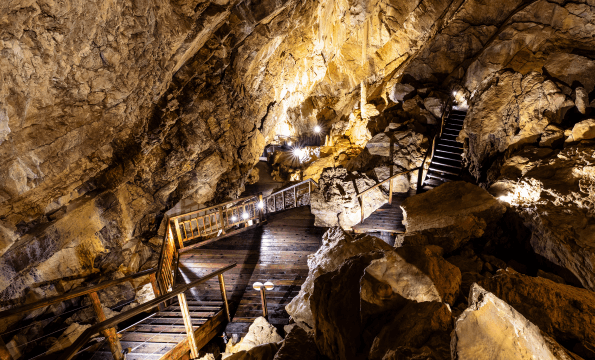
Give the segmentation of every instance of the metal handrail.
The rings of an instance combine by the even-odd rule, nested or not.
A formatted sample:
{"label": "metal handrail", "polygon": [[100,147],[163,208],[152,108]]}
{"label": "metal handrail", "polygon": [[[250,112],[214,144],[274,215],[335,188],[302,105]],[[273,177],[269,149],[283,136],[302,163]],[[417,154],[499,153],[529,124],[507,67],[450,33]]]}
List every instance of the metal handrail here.
{"label": "metal handrail", "polygon": [[[262,208],[264,213],[269,213],[268,208],[268,202],[270,198],[276,199],[276,196],[281,194],[282,195],[286,192],[305,184],[309,184],[308,191],[310,194],[312,190],[311,185],[312,183],[316,187],[318,187],[318,183],[314,180],[310,178],[308,179],[278,191],[267,196],[262,199]],[[294,190],[294,205],[297,205],[297,193],[296,195],[297,190]],[[285,204],[283,200],[283,206],[282,210],[285,210]],[[275,211],[271,212],[277,212],[275,203]]]}
{"label": "metal handrail", "polygon": [[443,133],[445,121],[448,116],[449,116],[452,109],[452,102],[453,98],[452,95],[449,95],[444,108],[441,119],[440,133],[435,135],[433,138],[431,146],[426,153],[419,169],[418,180],[417,192],[419,193],[422,186],[425,181],[425,177],[427,176],[427,171],[424,175],[424,166],[426,162],[428,154],[432,153],[431,154],[429,162],[431,163],[433,159],[435,151],[437,139],[441,137]]}
{"label": "metal handrail", "polygon": [[23,305],[6,310],[0,312],[0,319],[26,312],[31,311],[65,301],[73,298],[82,296],[105,289],[106,288],[117,285],[126,281],[155,273],[156,269],[154,268],[146,270],[117,279],[106,281],[97,285],[72,291],[65,294],[59,295],[41,300],[33,303]]}
{"label": "metal handrail", "polygon": [[407,170],[396,174],[386,179],[363,191],[356,195],[356,197],[361,197],[372,190],[393,179],[397,177],[411,172],[420,169],[418,168],[412,168],[414,169]]}
{"label": "metal handrail", "polygon": [[170,292],[120,314],[100,323],[94,325],[83,332],[72,345],[67,348],[58,359],[67,360],[72,359],[77,353],[91,338],[95,334],[107,329],[112,328],[118,324],[154,307],[196,286],[237,266],[237,264],[235,263],[219,269],[188,284],[179,286],[174,289]]}
{"label": "metal handrail", "polygon": [[221,207],[226,206],[230,204],[235,204],[240,202],[249,200],[255,197],[258,197],[258,195],[252,195],[242,198],[233,200],[220,204],[205,208],[182,214],[170,217],[169,219],[170,221],[184,217],[189,216],[203,212],[206,212],[210,210],[215,210]]}

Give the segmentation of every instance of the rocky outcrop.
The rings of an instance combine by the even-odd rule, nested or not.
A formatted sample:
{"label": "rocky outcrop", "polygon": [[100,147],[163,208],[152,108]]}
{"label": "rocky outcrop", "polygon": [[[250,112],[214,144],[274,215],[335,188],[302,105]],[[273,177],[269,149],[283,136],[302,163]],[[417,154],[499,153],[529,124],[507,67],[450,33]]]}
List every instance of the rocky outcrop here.
{"label": "rocky outcrop", "polygon": [[550,280],[538,277],[532,277],[520,274],[511,269],[499,270],[496,276],[486,278],[479,282],[480,286],[489,291],[508,304],[543,331],[560,343],[564,344],[574,352],[587,359],[595,358],[595,329],[592,325],[595,321],[595,293],[591,291],[557,283]]}
{"label": "rocky outcrop", "polygon": [[[248,351],[259,346],[272,343],[277,343],[283,340],[283,339],[277,332],[276,328],[272,325],[263,317],[257,317],[250,326],[246,335],[236,344],[229,342],[226,347],[225,354],[234,354],[239,352]],[[277,346],[269,358],[272,358],[280,346]],[[263,348],[257,351],[264,351],[268,354],[269,348]]]}
{"label": "rocky outcrop", "polygon": [[287,334],[279,350],[275,355],[274,360],[315,360],[319,357],[313,335],[307,332],[298,326],[294,326]]}
{"label": "rocky outcrop", "polygon": [[[363,191],[377,184],[365,175],[357,172],[349,172],[344,168],[329,168],[324,170],[319,180],[318,189],[312,192],[311,197],[311,213],[316,216],[315,222],[315,226],[330,227],[339,225],[345,229],[349,229],[354,225],[361,221],[361,203],[357,195]],[[366,198],[364,202],[364,213],[367,217],[374,211],[388,201],[388,195],[377,188],[365,194]]]}
{"label": "rocky outcrop", "polygon": [[336,227],[328,230],[324,235],[322,241],[322,245],[316,253],[308,257],[308,265],[309,271],[308,276],[302,285],[299,294],[286,306],[286,310],[296,323],[305,326],[306,329],[310,330],[314,328],[314,320],[312,316],[310,299],[314,290],[314,285],[315,279],[322,275],[336,270],[349,258],[360,254],[383,250],[391,250],[392,248],[382,240],[371,236],[358,236],[354,238],[347,233],[340,227]]}
{"label": "rocky outcrop", "polygon": [[530,244],[535,252],[552,262],[572,272],[584,287],[591,290],[595,290],[595,252],[593,242],[593,237],[595,226],[592,215],[594,210],[594,164],[593,143],[585,142],[556,151],[544,149],[528,148],[509,158],[502,166],[499,178],[490,189],[491,193],[512,205],[521,216],[525,224],[531,231]]}
{"label": "rocky outcrop", "polygon": [[222,358],[229,360],[273,360],[280,347],[279,343],[268,343],[260,345],[254,347],[249,350],[242,350],[238,352],[228,356],[224,353]]}
{"label": "rocky outcrop", "polygon": [[481,237],[489,226],[493,224],[501,218],[505,211],[505,207],[486,191],[474,185],[460,181],[446,183],[429,191],[406,199],[401,206],[404,218],[403,223],[406,227],[406,233],[398,237],[397,242],[399,246],[428,244],[441,246],[447,253],[459,248],[471,239]]}
{"label": "rocky outcrop", "polygon": [[469,308],[462,313],[455,321],[455,327],[452,333],[451,351],[452,359],[472,359],[476,360],[487,359],[543,359],[578,360],[580,357],[567,351],[519,313],[512,307],[491,293],[483,289],[479,285],[474,285],[469,296]]}

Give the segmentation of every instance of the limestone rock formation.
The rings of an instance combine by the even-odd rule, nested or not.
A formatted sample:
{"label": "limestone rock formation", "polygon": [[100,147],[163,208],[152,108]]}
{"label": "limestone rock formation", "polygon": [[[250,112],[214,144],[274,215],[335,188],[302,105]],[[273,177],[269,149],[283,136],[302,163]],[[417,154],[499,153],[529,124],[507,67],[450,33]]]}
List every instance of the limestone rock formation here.
{"label": "limestone rock formation", "polygon": [[595,290],[595,255],[594,244],[595,224],[592,216],[594,209],[594,169],[592,165],[595,161],[592,142],[582,142],[557,151],[532,148],[528,148],[509,158],[502,166],[500,176],[490,189],[491,193],[510,204],[519,212],[525,223],[532,232],[530,243],[535,252],[552,262],[572,272],[584,287],[591,290]]}
{"label": "limestone rock formation", "polygon": [[[257,317],[250,326],[247,334],[236,344],[228,343],[225,352],[227,354],[233,354],[244,351],[249,351],[254,348],[263,345],[271,343],[277,343],[283,340],[283,339],[277,332],[276,328],[272,325],[263,317]],[[272,358],[278,349],[278,345],[270,357]],[[265,348],[261,348],[262,351],[269,351]]]}
{"label": "limestone rock formation", "polygon": [[479,282],[480,286],[489,291],[508,304],[530,321],[561,344],[573,344],[571,350],[585,358],[595,358],[595,329],[592,325],[595,320],[595,293],[591,291],[557,283],[540,277],[532,277],[520,274],[511,269],[498,271],[495,277],[486,278]]}
{"label": "limestone rock formation", "polygon": [[[316,217],[315,222],[315,226],[321,226],[328,227],[340,225],[345,229],[349,229],[354,225],[361,221],[361,204],[357,196],[361,192],[375,185],[375,181],[370,179],[364,174],[353,172],[349,173],[346,169],[342,168],[329,168],[324,170],[319,180],[319,187],[311,195],[311,211]],[[374,211],[388,201],[388,195],[383,193],[380,189],[376,188],[365,194],[366,198],[364,202],[364,210],[365,216],[368,216]]]}
{"label": "limestone rock formation", "polygon": [[473,238],[477,238],[483,235],[487,227],[500,219],[506,208],[486,191],[474,185],[460,181],[446,183],[429,191],[406,199],[401,206],[407,232],[398,239],[399,245],[428,244],[441,246],[448,253],[458,248]]}
{"label": "limestone rock formation", "polygon": [[581,359],[580,357],[567,351],[519,313],[511,306],[494,295],[475,284],[472,288],[469,298],[469,308],[462,313],[455,321],[455,327],[452,333],[451,351],[452,359],[468,360],[495,359],[549,359],[564,360]]}
{"label": "limestone rock formation", "polygon": [[287,334],[279,350],[275,355],[274,360],[316,360],[318,356],[317,350],[313,335],[307,332],[299,326],[294,326]]}
{"label": "limestone rock formation", "polygon": [[228,356],[225,352],[222,358],[229,360],[273,360],[280,347],[279,343],[267,343],[260,345],[256,346],[248,350],[242,350]]}
{"label": "limestone rock formation", "polygon": [[314,290],[314,283],[316,278],[326,273],[334,271],[340,267],[345,260],[356,255],[381,250],[391,250],[392,248],[382,240],[371,236],[358,236],[354,238],[347,233],[340,227],[336,227],[328,230],[324,235],[322,241],[322,245],[316,253],[308,257],[308,265],[309,269],[308,276],[302,286],[298,295],[286,306],[286,310],[296,323],[303,325],[309,330],[314,328],[314,321],[311,310],[310,299]]}

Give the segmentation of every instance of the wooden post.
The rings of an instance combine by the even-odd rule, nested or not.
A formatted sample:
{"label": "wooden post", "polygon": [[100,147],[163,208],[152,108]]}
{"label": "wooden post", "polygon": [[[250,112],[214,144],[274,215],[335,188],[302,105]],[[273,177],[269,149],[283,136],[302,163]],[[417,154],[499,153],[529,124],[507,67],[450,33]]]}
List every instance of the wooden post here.
{"label": "wooden post", "polygon": [[183,317],[190,349],[191,354],[191,358],[194,359],[198,357],[198,350],[194,332],[190,315],[188,309],[186,298],[184,293],[180,293],[182,294],[178,294],[178,298],[181,312]]}
{"label": "wooden post", "polygon": [[392,204],[392,200],[393,186],[393,179],[390,179],[389,182],[389,199],[388,201],[389,205]]}
{"label": "wooden post", "polygon": [[224,221],[223,214],[223,209],[221,206],[219,209],[219,215],[221,223],[221,226],[222,234],[226,234]]}
{"label": "wooden post", "polygon": [[179,225],[178,218],[174,219],[174,224],[176,231],[177,236],[178,238],[178,242],[179,248],[184,248],[183,241],[180,230]]}
{"label": "wooden post", "polygon": [[266,290],[264,286],[263,285],[260,289],[262,306],[263,316],[264,318],[268,320],[268,314],[267,307],[266,296],[265,292]]}
{"label": "wooden post", "polygon": [[[153,273],[149,275],[150,281],[153,289],[154,295],[156,298],[162,295],[161,294],[156,279],[155,273]],[[162,311],[164,310],[164,306],[161,302],[158,306],[159,310]]]}
{"label": "wooden post", "polygon": [[223,274],[218,275],[221,293],[223,300],[225,309],[227,316],[228,322],[231,322],[229,307],[226,293],[225,284],[223,276]]}
{"label": "wooden post", "polygon": [[285,191],[283,191],[281,192],[282,198],[282,205],[283,203],[282,210],[286,209],[285,208],[285,194],[284,196]]}
{"label": "wooden post", "polygon": [[274,210],[273,212],[276,212],[277,211],[276,202],[276,196],[277,195],[273,194]]}
{"label": "wooden post", "polygon": [[294,189],[294,208],[298,207],[297,206],[297,186],[295,186]]}
{"label": "wooden post", "polygon": [[361,222],[363,222],[365,217],[364,212],[364,198],[363,200],[364,195],[362,195],[361,197],[360,195],[360,199],[361,215]]}
{"label": "wooden post", "polygon": [[[112,353],[115,360],[123,360],[122,348],[114,327],[109,329],[102,331],[102,335],[106,337],[108,341],[110,349]],[[89,296],[93,305],[98,322],[102,322],[107,320],[101,305],[97,292],[91,292]]]}

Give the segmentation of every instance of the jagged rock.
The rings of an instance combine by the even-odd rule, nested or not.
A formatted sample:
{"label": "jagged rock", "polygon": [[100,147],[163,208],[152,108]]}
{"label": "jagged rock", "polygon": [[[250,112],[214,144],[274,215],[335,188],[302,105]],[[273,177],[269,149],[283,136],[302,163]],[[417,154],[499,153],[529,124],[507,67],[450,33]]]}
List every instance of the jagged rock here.
{"label": "jagged rock", "polygon": [[528,143],[536,142],[544,131],[549,123],[560,123],[566,111],[574,106],[573,102],[565,96],[555,84],[540,74],[532,72],[524,76],[519,73],[506,72],[495,74],[488,87],[476,95],[478,99],[465,118],[464,130],[459,137],[459,142],[465,137],[469,137],[469,148],[464,155],[470,163],[470,172],[478,179],[484,166],[484,161],[511,148],[516,148]]}
{"label": "jagged rock", "polygon": [[424,105],[425,109],[429,111],[432,115],[438,119],[441,119],[443,112],[443,108],[444,104],[442,100],[440,98],[434,97],[429,97],[425,99],[424,100]]}
{"label": "jagged rock", "polygon": [[583,87],[577,87],[575,90],[575,104],[578,110],[581,114],[586,114],[586,109],[589,105],[589,95]]}
{"label": "jagged rock", "polygon": [[246,180],[246,184],[248,185],[257,183],[259,179],[259,169],[256,167],[254,167],[250,172]]}
{"label": "jagged rock", "polygon": [[551,147],[555,146],[564,142],[564,131],[556,126],[551,124],[545,128],[544,133],[542,133],[540,138],[539,145],[543,147]]}
{"label": "jagged rock", "polygon": [[[404,174],[394,178],[392,181],[393,188],[392,189],[393,192],[401,193],[405,193],[409,191],[411,187],[411,185],[408,174]],[[395,166],[382,166],[374,168],[374,174],[377,181],[382,181],[400,172],[399,168]],[[387,192],[390,190],[389,183],[386,183],[381,186],[383,190]]]}
{"label": "jagged rock", "polygon": [[574,125],[570,137],[565,141],[570,142],[579,141],[587,139],[591,139],[595,138],[595,119],[588,119],[580,122]]}
{"label": "jagged rock", "polygon": [[483,235],[487,227],[500,219],[507,209],[486,191],[474,185],[460,181],[446,183],[429,191],[406,199],[401,206],[403,210],[403,222],[407,230],[405,234],[398,238],[398,245],[429,244],[441,246],[447,253],[460,247],[473,238],[477,238]]}
{"label": "jagged rock", "polygon": [[[557,265],[569,270],[586,289],[595,290],[595,252],[593,242],[595,231],[595,223],[593,219],[595,193],[594,188],[595,169],[592,165],[595,161],[592,142],[584,141],[573,146],[567,146],[564,150],[544,152],[530,147],[518,155],[513,156],[502,166],[501,175],[490,188],[490,193],[513,206],[522,218],[525,224],[531,231],[530,245],[535,252]],[[517,157],[522,157],[524,161],[518,161]]]}
{"label": "jagged rock", "polygon": [[507,303],[526,318],[561,344],[578,344],[573,351],[586,358],[591,358],[595,357],[595,315],[595,293],[591,291],[557,283],[540,277],[536,278],[520,274],[510,269],[498,271],[496,275],[490,278],[486,278],[478,283],[482,287]]}
{"label": "jagged rock", "polygon": [[536,359],[577,360],[581,358],[569,352],[544,333],[536,326],[530,322],[512,307],[489,292],[474,283],[469,296],[469,308],[462,313],[455,321],[455,327],[452,333],[451,350],[452,359],[466,360],[501,359]]}
{"label": "jagged rock", "polygon": [[[283,339],[277,332],[276,328],[268,322],[263,316],[256,318],[250,326],[247,334],[236,344],[228,343],[226,349],[225,353],[234,354],[243,351],[248,351],[260,345],[272,343],[277,343],[283,340]],[[272,358],[278,349],[278,346],[270,357]]]}
{"label": "jagged rock", "polygon": [[552,273],[546,272],[540,269],[537,272],[537,276],[543,278],[548,279],[554,282],[561,284],[566,284],[566,283],[563,278],[559,276]]}
{"label": "jagged rock", "polygon": [[260,345],[254,347],[249,350],[242,350],[238,352],[231,355],[223,354],[223,359],[232,360],[273,360],[276,354],[280,348],[280,345],[276,343],[269,343]]}
{"label": "jagged rock", "polygon": [[366,143],[366,147],[370,154],[375,155],[384,156],[388,157],[391,153],[391,139],[389,133],[379,133]]}
{"label": "jagged rock", "polygon": [[294,326],[287,334],[279,350],[275,355],[274,360],[317,360],[317,350],[313,335],[308,333],[299,326]]}
{"label": "jagged rock", "polygon": [[[346,229],[350,229],[354,225],[361,221],[361,207],[357,194],[377,184],[365,175],[355,172],[349,173],[345,168],[330,168],[324,170],[319,181],[319,187],[311,195],[311,213],[316,216],[314,226],[319,226],[330,227],[339,225]],[[388,195],[383,193],[380,189],[376,188],[365,194],[364,209],[366,217],[388,201]]]}
{"label": "jagged rock", "polygon": [[[436,246],[408,246],[399,248],[392,251],[385,251],[384,257],[372,261],[365,271],[364,275],[361,279],[361,299],[375,312],[380,312],[396,307],[400,307],[405,300],[410,300],[418,302],[435,301],[453,304],[458,295],[461,279],[461,273],[459,269],[442,258],[436,251]],[[361,311],[364,312],[364,304]]]}
{"label": "jagged rock", "polygon": [[309,271],[308,276],[302,285],[299,294],[286,306],[286,310],[291,317],[299,324],[303,325],[308,329],[314,329],[314,320],[312,316],[310,300],[314,289],[314,282],[316,278],[322,275],[336,270],[349,258],[361,254],[381,250],[390,250],[393,248],[380,239],[370,236],[358,236],[354,238],[347,233],[340,227],[335,227],[328,230],[324,235],[322,239],[322,244],[315,254],[308,256],[308,265]]}
{"label": "jagged rock", "polygon": [[[411,353],[420,352],[424,354],[423,359],[450,359],[450,333],[453,321],[451,312],[448,306],[439,302],[410,302],[398,312],[396,316],[392,318],[390,322],[381,329],[379,333],[374,339],[368,359],[372,360],[389,359],[414,359],[418,357],[406,357],[407,352]],[[394,356],[395,352],[401,356]],[[441,346],[437,346],[439,342]]]}
{"label": "jagged rock", "polygon": [[405,84],[399,83],[394,85],[394,86],[389,93],[389,99],[396,103],[396,102],[403,101],[403,100],[410,95],[415,91],[414,87],[408,84]]}
{"label": "jagged rock", "polygon": [[553,53],[547,58],[544,67],[550,75],[565,82],[567,85],[571,85],[576,82],[580,83],[583,86],[587,93],[589,93],[595,88],[595,80],[590,76],[595,70],[595,61],[593,61],[588,58],[578,55],[566,53]]}
{"label": "jagged rock", "polygon": [[64,349],[68,347],[87,329],[91,327],[91,325],[81,325],[77,323],[73,323],[67,327],[57,340],[47,352],[48,353],[53,353]]}
{"label": "jagged rock", "polygon": [[362,356],[361,352],[364,344],[361,334],[365,331],[366,321],[360,315],[360,279],[364,273],[365,268],[375,259],[381,258],[383,254],[379,252],[373,252],[354,256],[342,264],[337,270],[321,275],[314,280],[314,290],[310,299],[311,308],[314,320],[315,336],[317,347],[322,354],[330,358],[346,359],[355,359]]}
{"label": "jagged rock", "polygon": [[[322,275],[315,279],[314,288],[310,301],[315,327],[316,342],[322,354],[344,359],[354,359],[370,349],[371,344],[368,339],[374,338],[396,313],[406,316],[419,307],[407,308],[411,303],[435,303],[448,313],[445,322],[441,312],[439,323],[446,324],[444,331],[448,330],[450,323],[450,310],[442,302],[453,302],[458,294],[460,282],[460,273],[458,269],[444,260],[440,255],[442,249],[431,247],[410,247],[372,252],[351,257],[336,270]],[[432,334],[428,333],[426,338],[413,339],[420,330],[412,329],[410,335],[403,335],[403,341],[396,346],[421,347]],[[379,351],[388,351],[386,343],[390,330],[378,340]],[[398,326],[398,321],[389,326]],[[435,325],[441,329],[442,325]],[[423,313],[427,310],[418,310]]]}
{"label": "jagged rock", "polygon": [[464,248],[460,255],[451,256],[446,258],[447,261],[456,266],[460,269],[461,273],[471,272],[480,273],[483,268],[483,261],[469,248]]}

